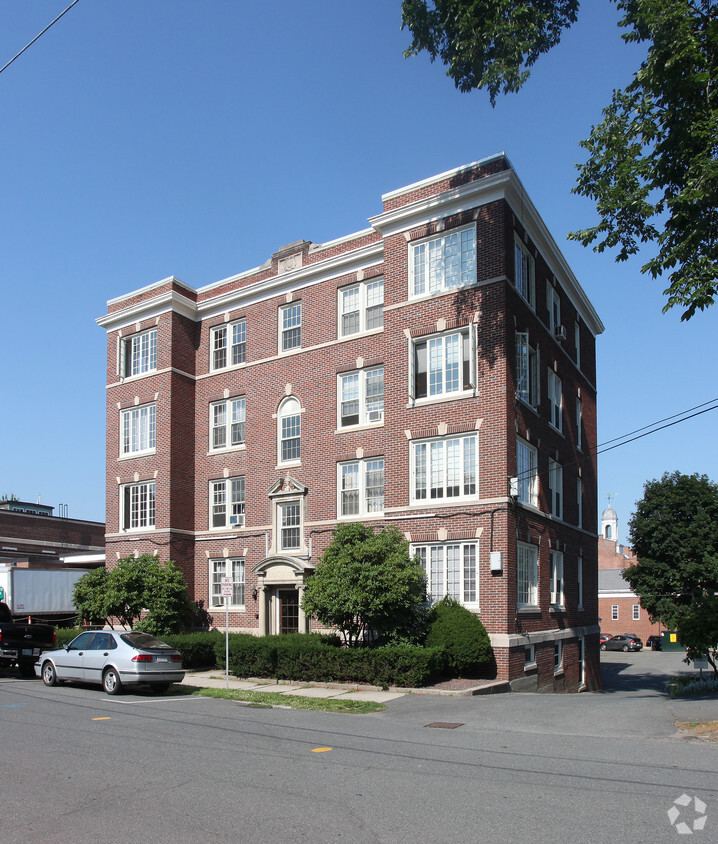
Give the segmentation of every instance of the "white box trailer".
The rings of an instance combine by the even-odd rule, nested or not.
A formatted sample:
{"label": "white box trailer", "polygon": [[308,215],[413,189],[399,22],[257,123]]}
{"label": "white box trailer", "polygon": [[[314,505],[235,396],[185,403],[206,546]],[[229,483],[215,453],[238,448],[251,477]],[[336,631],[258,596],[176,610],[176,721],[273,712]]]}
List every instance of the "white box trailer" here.
{"label": "white box trailer", "polygon": [[23,569],[7,565],[0,565],[0,601],[6,603],[13,615],[54,614],[76,613],[73,597],[75,583],[90,569],[74,569],[70,570],[56,569],[49,570],[41,569]]}

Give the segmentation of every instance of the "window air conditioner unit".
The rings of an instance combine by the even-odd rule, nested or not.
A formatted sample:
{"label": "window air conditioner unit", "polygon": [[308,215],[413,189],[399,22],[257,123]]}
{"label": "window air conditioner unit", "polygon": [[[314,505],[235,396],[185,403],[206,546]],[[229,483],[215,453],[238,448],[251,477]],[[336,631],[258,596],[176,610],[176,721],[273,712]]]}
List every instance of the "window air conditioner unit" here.
{"label": "window air conditioner unit", "polygon": [[566,329],[564,325],[559,325],[554,328],[554,335],[557,340],[565,340],[567,336]]}
{"label": "window air conditioner unit", "polygon": [[368,422],[379,422],[383,420],[383,410],[373,410],[368,412]]}
{"label": "window air conditioner unit", "polygon": [[244,526],[245,519],[244,515],[231,515],[229,519],[230,526],[239,528]]}

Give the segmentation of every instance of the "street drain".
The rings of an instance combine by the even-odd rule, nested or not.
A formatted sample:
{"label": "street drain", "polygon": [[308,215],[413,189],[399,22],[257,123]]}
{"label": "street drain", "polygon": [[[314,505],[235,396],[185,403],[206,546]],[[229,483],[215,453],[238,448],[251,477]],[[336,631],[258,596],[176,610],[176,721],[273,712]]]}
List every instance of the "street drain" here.
{"label": "street drain", "polygon": [[447,722],[433,722],[426,725],[425,724],[425,728],[455,729],[459,727],[464,725],[463,723]]}

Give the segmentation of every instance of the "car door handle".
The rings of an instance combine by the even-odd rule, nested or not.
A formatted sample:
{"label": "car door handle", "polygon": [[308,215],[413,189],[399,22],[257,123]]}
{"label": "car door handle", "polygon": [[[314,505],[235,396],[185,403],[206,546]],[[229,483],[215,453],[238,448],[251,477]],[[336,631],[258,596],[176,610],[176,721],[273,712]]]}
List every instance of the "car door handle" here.
{"label": "car door handle", "polygon": [[108,652],[104,652],[103,655],[103,656],[107,657],[109,654]]}

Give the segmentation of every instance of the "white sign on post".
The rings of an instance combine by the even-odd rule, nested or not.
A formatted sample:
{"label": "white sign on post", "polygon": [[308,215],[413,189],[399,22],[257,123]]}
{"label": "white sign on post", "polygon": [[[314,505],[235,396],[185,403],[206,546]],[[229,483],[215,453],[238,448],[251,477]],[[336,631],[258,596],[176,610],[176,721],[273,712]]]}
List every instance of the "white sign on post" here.
{"label": "white sign on post", "polygon": [[225,605],[225,614],[226,618],[225,629],[225,685],[227,690],[229,687],[229,669],[228,665],[229,659],[228,632],[228,620],[229,600],[233,594],[233,578],[230,576],[223,576],[221,582],[221,594],[224,599]]}

